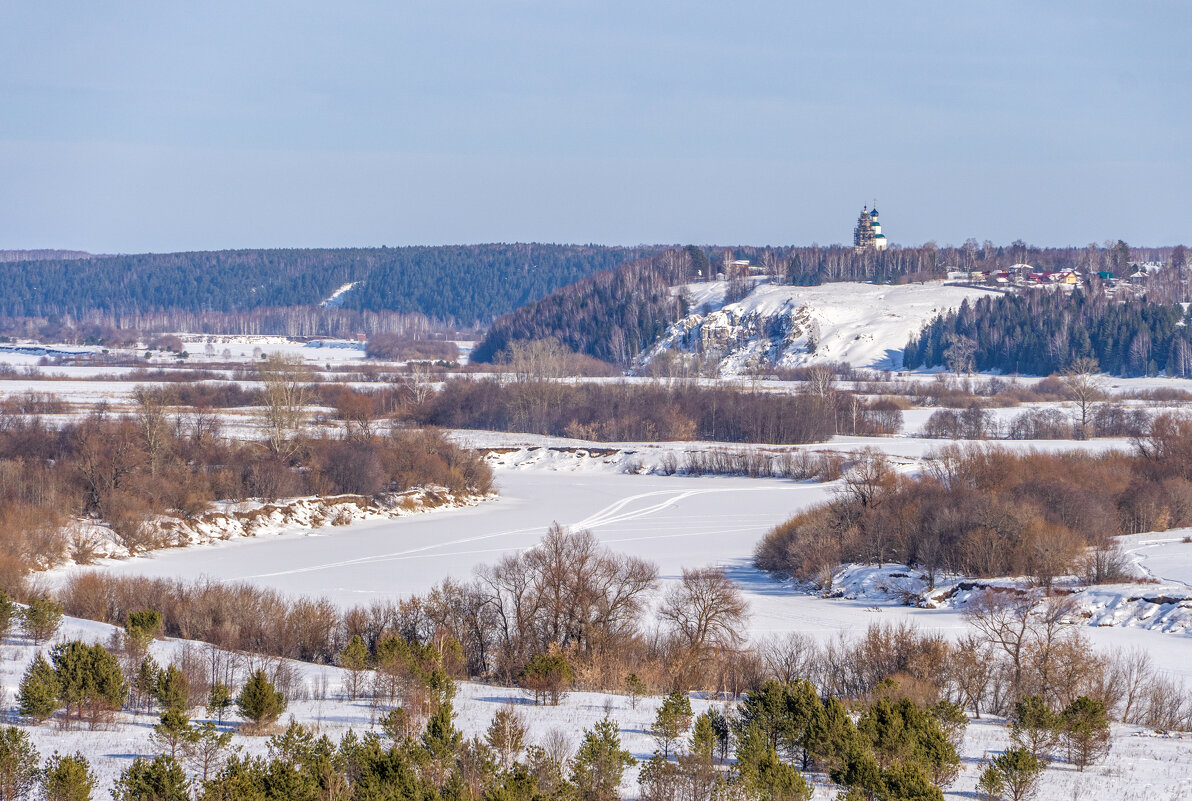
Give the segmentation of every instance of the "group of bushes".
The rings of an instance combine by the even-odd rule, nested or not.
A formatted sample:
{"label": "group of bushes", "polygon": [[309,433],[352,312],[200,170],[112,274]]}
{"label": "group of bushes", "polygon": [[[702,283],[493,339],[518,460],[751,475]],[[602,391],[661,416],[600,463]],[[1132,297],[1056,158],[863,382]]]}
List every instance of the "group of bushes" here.
{"label": "group of bushes", "polygon": [[394,361],[410,361],[414,360],[456,362],[459,358],[459,348],[454,342],[442,339],[420,338],[384,333],[379,333],[369,337],[366,347],[366,357]]}
{"label": "group of bushes", "polygon": [[422,728],[403,733],[386,726],[386,737],[372,731],[361,736],[351,731],[336,744],[327,737],[295,723],[269,740],[266,756],[224,755],[205,773],[184,770],[180,759],[166,751],[151,759],[138,757],[119,777],[111,793],[115,801],[190,801],[195,798],[235,801],[317,801],[330,798],[358,801],[381,798],[398,800],[435,799],[526,801],[549,799],[584,801],[616,801],[625,769],[635,761],[621,746],[617,725],[608,718],[585,731],[576,750],[561,736],[537,746],[527,743],[525,724],[510,710],[499,711],[484,736],[467,738],[456,728],[449,696]]}
{"label": "group of bushes", "polygon": [[1015,453],[989,446],[948,447],[933,455],[922,474],[901,476],[880,453],[861,460],[848,474],[832,502],[808,509],[769,532],[755,551],[755,564],[764,571],[828,585],[839,564],[850,562],[908,564],[925,570],[932,579],[940,571],[969,576],[1031,576],[1047,586],[1055,577],[1077,573],[1091,549],[1109,550],[1114,536],[1192,524],[1192,421],[1160,414],[1132,455],[1116,451],[1103,453]]}
{"label": "group of bushes", "polygon": [[100,572],[77,574],[66,581],[57,595],[69,614],[122,625],[133,611],[150,608],[161,612],[165,634],[206,641],[225,649],[319,662],[355,665],[354,670],[374,669],[390,660],[399,641],[413,648],[434,647],[450,675],[487,676],[509,684],[535,681],[534,661],[556,653],[566,660],[567,683],[595,689],[619,686],[622,676],[636,671],[653,686],[676,681],[713,690],[728,689],[735,681],[730,662],[741,641],[740,628],[747,610],[738,589],[719,568],[690,570],[663,594],[658,612],[664,624],[658,632],[645,629],[644,605],[657,589],[657,567],[650,563],[606,550],[587,531],[569,532],[555,527],[537,547],[480,567],[472,580],[446,579],[426,595],[340,611],[327,600],[296,598],[246,584],[114,576]]}
{"label": "group of bushes", "polygon": [[773,452],[761,448],[737,451],[719,448],[707,450],[694,450],[686,452],[681,459],[678,454],[672,452],[664,455],[657,469],[664,475],[682,474],[691,476],[712,475],[742,475],[752,477],[769,477],[802,480],[832,481],[840,478],[846,465],[846,457],[839,453],[804,449]]}
{"label": "group of bushes", "polygon": [[[623,675],[636,671],[654,687],[673,681],[716,689],[739,686],[731,665],[746,607],[733,583],[719,569],[690,570],[663,595],[660,611],[664,624],[662,631],[647,631],[642,620],[644,602],[657,588],[656,566],[602,549],[589,533],[554,529],[539,547],[482,567],[472,581],[446,580],[426,595],[340,611],[326,600],[296,599],[248,585],[113,576],[98,572],[72,576],[57,594],[70,614],[120,624],[137,608],[160,609],[166,634],[216,643],[221,648],[344,665],[355,671],[384,668],[397,640],[418,648],[434,646],[451,675],[491,676],[507,683],[540,684],[543,693],[557,701],[560,674],[565,684],[593,688],[618,686]],[[541,661],[564,660],[559,672],[537,670]],[[374,686],[361,685],[360,694],[377,692]]]}
{"label": "group of bushes", "polygon": [[222,437],[217,419],[201,409],[185,415],[171,415],[156,391],[144,391],[135,416],[115,417],[98,413],[82,420],[52,426],[36,415],[7,416],[0,427],[0,586],[18,593],[25,572],[51,567],[68,556],[85,563],[93,554],[86,540],[71,539],[64,526],[71,517],[87,516],[105,521],[132,552],[154,547],[163,534],[147,521],[157,515],[190,516],[206,510],[214,500],[345,494],[372,495],[434,485],[458,494],[489,492],[492,472],[475,453],[457,447],[437,432],[397,428],[385,436],[373,435],[366,418],[358,420],[350,440],[335,436],[303,436],[296,430],[284,449]]}
{"label": "group of bushes", "polygon": [[976,403],[960,411],[945,408],[934,412],[924,425],[922,436],[929,438],[956,439],[1001,439],[1024,440],[1081,439],[1088,437],[1126,437],[1133,438],[1145,436],[1149,429],[1151,416],[1147,410],[1126,408],[1117,404],[1097,404],[1084,425],[1072,413],[1056,408],[1040,408],[1023,411],[1001,425],[998,419],[986,409]]}
{"label": "group of bushes", "polygon": [[740,705],[726,714],[713,707],[693,720],[687,698],[674,692],[660,706],[652,731],[660,747],[641,769],[639,781],[642,801],[665,801],[676,798],[709,799],[735,796],[802,801],[812,796],[812,789],[804,774],[813,773],[841,787],[841,799],[895,798],[916,801],[943,799],[939,786],[952,782],[961,766],[957,748],[967,722],[960,710],[945,701],[926,707],[898,694],[897,684],[887,681],[872,697],[845,705],[840,699],[820,693],[809,681],[798,679],[791,681],[770,680],[750,691]]}

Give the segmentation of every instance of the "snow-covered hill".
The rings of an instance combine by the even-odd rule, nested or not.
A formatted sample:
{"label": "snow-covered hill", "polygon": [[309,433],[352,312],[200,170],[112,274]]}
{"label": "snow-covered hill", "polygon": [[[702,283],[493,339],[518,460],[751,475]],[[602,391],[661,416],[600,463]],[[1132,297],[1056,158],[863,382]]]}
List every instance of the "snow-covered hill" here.
{"label": "snow-covered hill", "polygon": [[964,299],[977,299],[987,292],[935,282],[893,286],[858,283],[833,283],[810,287],[760,284],[742,300],[724,305],[724,282],[687,285],[683,288],[692,299],[692,313],[672,326],[660,341],[641,358],[644,365],[668,351],[700,354],[717,362],[720,376],[737,376],[754,365],[769,364],[791,368],[819,361],[845,361],[856,367],[896,369],[902,366],[902,350],[909,336],[939,313],[958,307]]}

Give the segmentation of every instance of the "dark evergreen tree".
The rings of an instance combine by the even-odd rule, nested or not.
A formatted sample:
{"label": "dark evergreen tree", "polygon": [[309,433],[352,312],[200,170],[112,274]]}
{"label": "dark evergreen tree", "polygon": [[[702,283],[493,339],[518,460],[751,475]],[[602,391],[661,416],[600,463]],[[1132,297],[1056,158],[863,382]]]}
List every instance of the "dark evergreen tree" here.
{"label": "dark evergreen tree", "polygon": [[21,801],[28,798],[39,777],[40,755],[26,732],[16,727],[8,726],[0,728],[0,801]]}
{"label": "dark evergreen tree", "polygon": [[242,689],[237,699],[237,705],[240,715],[254,727],[262,727],[269,726],[277,720],[286,708],[286,698],[268,679],[263,670],[257,670],[250,677]]}
{"label": "dark evergreen tree", "polygon": [[40,777],[43,797],[47,801],[91,801],[96,778],[87,759],[80,752],[73,755],[61,755],[54,753],[47,761]]}
{"label": "dark evergreen tree", "polygon": [[38,722],[48,719],[60,706],[60,687],[57,676],[53,668],[43,655],[38,654],[26,670],[18,689],[18,709],[21,715]]}
{"label": "dark evergreen tree", "polygon": [[173,757],[162,755],[149,760],[139,757],[121,774],[111,792],[114,801],[190,801],[190,783],[181,765]]}

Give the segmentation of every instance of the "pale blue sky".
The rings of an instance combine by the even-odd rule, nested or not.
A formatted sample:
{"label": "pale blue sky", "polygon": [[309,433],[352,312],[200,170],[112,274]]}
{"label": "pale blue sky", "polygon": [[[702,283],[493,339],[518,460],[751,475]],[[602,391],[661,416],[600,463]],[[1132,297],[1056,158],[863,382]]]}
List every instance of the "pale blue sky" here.
{"label": "pale blue sky", "polygon": [[1192,175],[1192,2],[757,2],[522,0],[391,2],[31,2],[0,0],[0,248],[66,247],[108,252],[272,246],[327,246],[525,241],[798,244],[846,241],[860,206],[876,197],[893,243],[960,242],[969,237],[1079,245],[1111,238],[1156,245],[1188,240]]}

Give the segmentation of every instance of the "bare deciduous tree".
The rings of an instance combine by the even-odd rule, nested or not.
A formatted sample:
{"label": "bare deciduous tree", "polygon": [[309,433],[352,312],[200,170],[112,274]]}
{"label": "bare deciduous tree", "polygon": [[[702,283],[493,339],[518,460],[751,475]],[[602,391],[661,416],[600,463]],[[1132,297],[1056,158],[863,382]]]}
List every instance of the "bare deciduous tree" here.
{"label": "bare deciduous tree", "polygon": [[166,412],[170,404],[169,392],[167,388],[142,386],[134,387],[133,397],[136,403],[136,417],[148,457],[151,475],[157,475],[172,439],[170,424]]}
{"label": "bare deciduous tree", "polygon": [[1062,381],[1065,396],[1076,406],[1075,423],[1080,439],[1089,438],[1089,426],[1096,403],[1104,398],[1104,380],[1097,361],[1091,358],[1076,359],[1063,376]]}
{"label": "bare deciduous tree", "polygon": [[748,605],[738,588],[720,567],[710,566],[698,569],[683,569],[681,581],[670,588],[666,594],[659,612],[660,617],[671,626],[682,645],[690,651],[697,654],[716,648],[734,648],[741,642],[743,626],[748,612]]}
{"label": "bare deciduous tree", "polygon": [[300,357],[288,356],[276,353],[270,355],[258,365],[258,374],[263,386],[264,405],[262,412],[269,447],[278,457],[287,458],[296,451],[306,415],[308,372]]}

